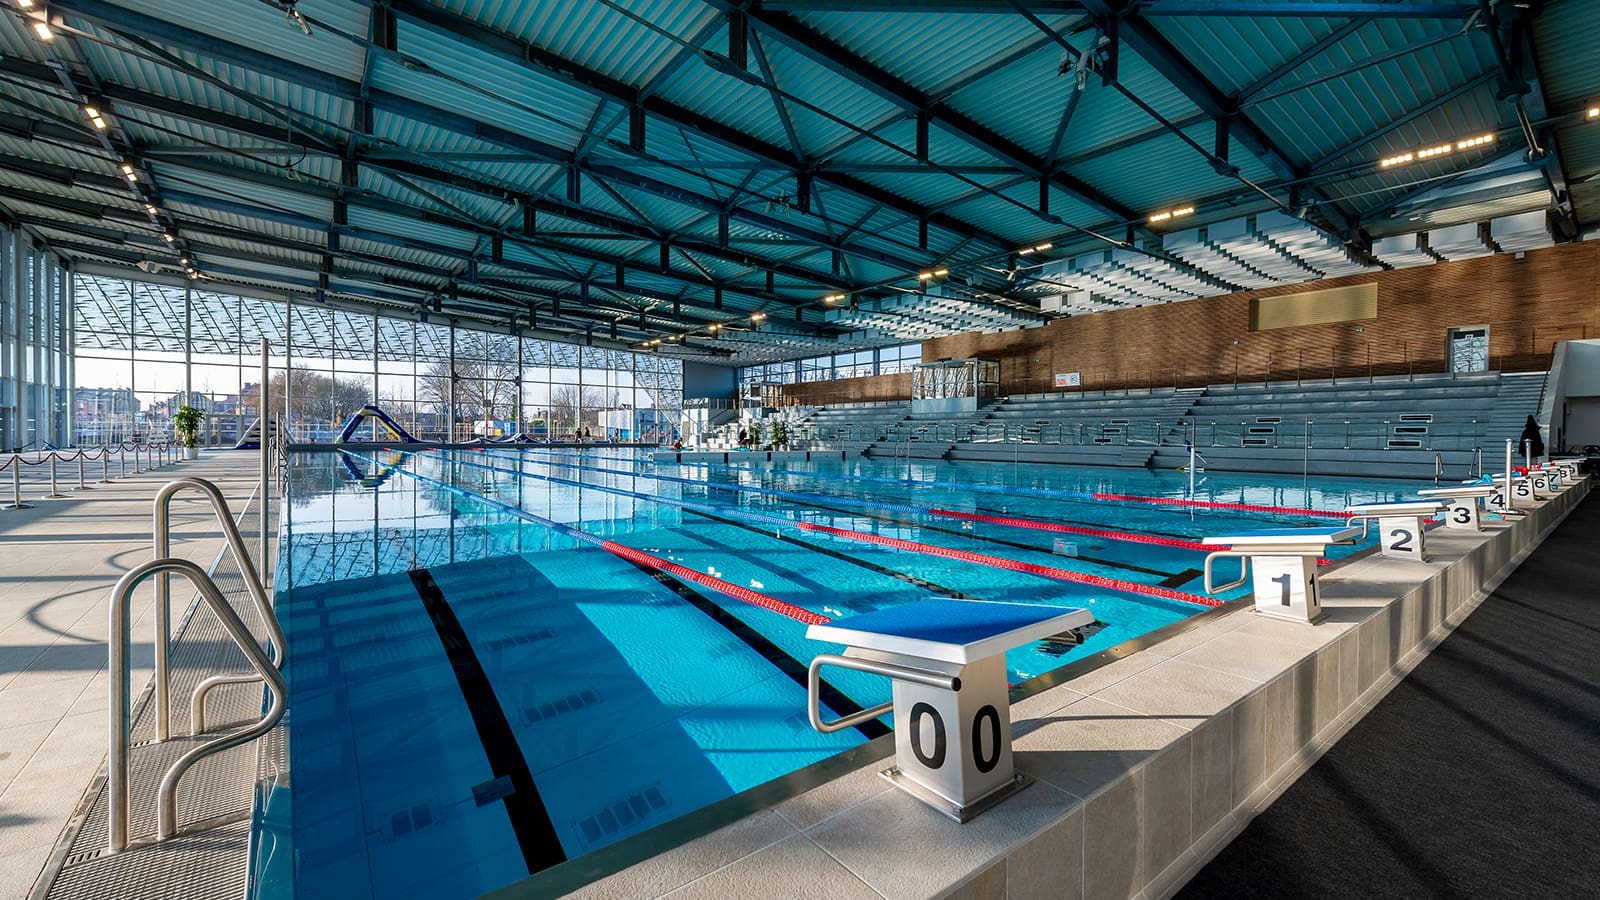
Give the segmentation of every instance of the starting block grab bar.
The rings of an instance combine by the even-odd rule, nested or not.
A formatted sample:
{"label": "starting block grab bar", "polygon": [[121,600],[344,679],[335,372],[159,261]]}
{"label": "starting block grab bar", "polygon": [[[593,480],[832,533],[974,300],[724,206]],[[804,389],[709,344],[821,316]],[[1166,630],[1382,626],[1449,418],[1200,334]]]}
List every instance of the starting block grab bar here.
{"label": "starting block grab bar", "polygon": [[[1349,544],[1357,538],[1358,529],[1349,526],[1341,528],[1288,528],[1249,532],[1231,536],[1204,537],[1203,543],[1223,546],[1207,555],[1203,570],[1205,591],[1215,594],[1253,582],[1252,590],[1255,609],[1259,614],[1301,622],[1315,622],[1322,614],[1317,578],[1318,561],[1330,544]],[[1224,558],[1243,559],[1239,579],[1223,585],[1214,584],[1214,561]]]}
{"label": "starting block grab bar", "polygon": [[820,670],[827,665],[870,673],[946,691],[956,692],[961,689],[961,680],[958,676],[881,661],[833,654],[821,654],[814,658],[808,670],[807,687],[807,710],[811,725],[818,732],[831,733],[850,728],[879,717],[890,712],[895,704],[891,701],[829,721],[822,719],[820,704]]}
{"label": "starting block grab bar", "polygon": [[[1220,550],[1209,553],[1206,557],[1203,564],[1204,586],[1206,593],[1214,595],[1242,586],[1249,580],[1250,570],[1248,561],[1254,553],[1249,551]],[[1241,567],[1239,578],[1226,584],[1218,585],[1213,584],[1213,561],[1220,558],[1236,558],[1246,561]]]}

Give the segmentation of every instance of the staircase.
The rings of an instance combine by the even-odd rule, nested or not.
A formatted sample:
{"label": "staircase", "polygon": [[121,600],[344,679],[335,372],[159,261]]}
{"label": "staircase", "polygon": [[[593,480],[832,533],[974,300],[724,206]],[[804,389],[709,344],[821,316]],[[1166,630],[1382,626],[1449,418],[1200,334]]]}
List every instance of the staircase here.
{"label": "staircase", "polygon": [[[1487,459],[1501,459],[1505,439],[1519,441],[1528,415],[1537,415],[1539,403],[1545,386],[1546,372],[1502,373],[1492,411],[1485,427],[1483,449]],[[1520,466],[1522,451],[1519,442],[1515,447],[1515,454]],[[1545,427],[1548,445],[1548,422]]]}
{"label": "staircase", "polygon": [[[262,445],[262,421],[259,417],[251,422],[244,434],[236,444],[234,449],[260,449]],[[274,443],[278,437],[279,424],[275,416],[268,419],[269,436]]]}

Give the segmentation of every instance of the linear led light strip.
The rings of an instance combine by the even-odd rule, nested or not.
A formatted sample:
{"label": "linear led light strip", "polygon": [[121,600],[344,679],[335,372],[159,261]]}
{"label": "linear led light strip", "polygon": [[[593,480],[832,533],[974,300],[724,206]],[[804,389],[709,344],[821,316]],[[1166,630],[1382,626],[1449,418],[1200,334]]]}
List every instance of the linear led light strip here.
{"label": "linear led light strip", "polygon": [[1411,152],[1407,152],[1380,159],[1380,167],[1385,169],[1419,160],[1431,159],[1457,151],[1465,150],[1493,143],[1496,137],[1492,132],[1473,137],[1460,139],[1454,142],[1446,142]]}
{"label": "linear led light strip", "polygon": [[1155,213],[1149,216],[1147,220],[1149,224],[1154,224],[1190,215],[1195,212],[1195,207],[1189,205]]}

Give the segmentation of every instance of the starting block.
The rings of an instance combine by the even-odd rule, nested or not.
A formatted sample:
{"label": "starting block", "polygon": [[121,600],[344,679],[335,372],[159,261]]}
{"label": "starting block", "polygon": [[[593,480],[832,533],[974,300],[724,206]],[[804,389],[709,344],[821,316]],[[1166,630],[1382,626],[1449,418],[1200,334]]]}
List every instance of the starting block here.
{"label": "starting block", "polygon": [[1459,486],[1420,490],[1419,494],[1429,500],[1439,500],[1446,503],[1445,524],[1447,528],[1481,531],[1480,500],[1495,496],[1497,488],[1483,484],[1472,484]]}
{"label": "starting block", "polygon": [[[814,730],[836,732],[894,711],[896,765],[880,773],[892,783],[957,821],[965,822],[1029,783],[1027,776],[1014,772],[1011,741],[1010,702],[1005,653],[1010,648],[1093,623],[1093,613],[1082,609],[1008,603],[933,599],[808,627],[807,638],[847,645],[844,655],[822,654],[811,662],[808,679],[808,713]],[[893,701],[831,721],[821,719],[819,670],[829,665],[883,675],[893,679]]]}
{"label": "starting block", "polygon": [[1365,539],[1369,523],[1377,521],[1380,532],[1380,555],[1387,557],[1426,562],[1425,535],[1425,520],[1437,514],[1445,508],[1445,503],[1437,500],[1380,503],[1351,506],[1344,510],[1351,515],[1347,522],[1352,525],[1359,521],[1362,525],[1361,536]]}
{"label": "starting block", "polygon": [[[1490,505],[1504,511],[1505,508],[1515,509],[1517,504],[1531,502],[1534,498],[1533,490],[1529,477],[1522,475],[1513,475],[1511,491],[1510,490],[1511,501],[1509,505],[1503,504],[1497,496],[1490,501]],[[1490,476],[1496,485],[1502,485],[1506,477],[1502,474],[1495,474]]]}
{"label": "starting block", "polygon": [[1556,482],[1558,474],[1555,470],[1550,470],[1542,467],[1530,470],[1526,476],[1534,499],[1539,500],[1550,499],[1559,489]]}
{"label": "starting block", "polygon": [[[1524,480],[1521,475],[1513,475],[1512,480],[1511,503],[1507,504],[1507,493],[1505,489],[1505,476],[1501,474],[1492,474],[1487,476],[1490,484],[1493,488],[1493,492],[1485,501],[1485,506],[1489,512],[1504,514],[1510,512],[1521,515],[1515,511],[1516,485]],[[1520,496],[1531,498],[1531,489]]]}
{"label": "starting block", "polygon": [[[1209,554],[1204,562],[1204,586],[1209,595],[1236,588],[1253,578],[1255,611],[1260,614],[1306,623],[1315,622],[1322,614],[1317,576],[1318,559],[1325,555],[1327,545],[1353,543],[1362,532],[1354,527],[1335,528],[1310,527],[1275,529],[1246,532],[1231,536],[1213,536],[1202,539],[1203,544],[1227,546]],[[1238,580],[1224,585],[1213,585],[1213,561],[1222,558],[1239,558],[1245,561]]]}
{"label": "starting block", "polygon": [[1546,465],[1560,470],[1563,482],[1576,482],[1581,479],[1580,468],[1585,459],[1581,457],[1565,457],[1561,458],[1551,458]]}

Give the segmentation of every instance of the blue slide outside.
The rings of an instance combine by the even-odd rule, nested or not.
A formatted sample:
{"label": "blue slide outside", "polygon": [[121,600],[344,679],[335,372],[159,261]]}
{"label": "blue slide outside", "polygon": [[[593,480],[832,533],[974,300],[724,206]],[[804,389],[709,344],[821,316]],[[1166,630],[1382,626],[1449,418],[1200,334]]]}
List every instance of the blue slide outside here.
{"label": "blue slide outside", "polygon": [[365,405],[346,422],[337,439],[338,444],[349,442],[362,422],[368,418],[376,419],[402,443],[420,443],[384,411],[374,405]]}

